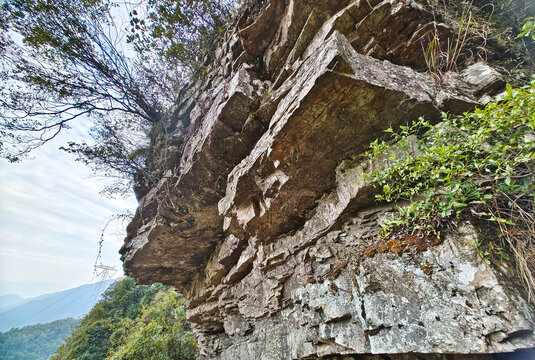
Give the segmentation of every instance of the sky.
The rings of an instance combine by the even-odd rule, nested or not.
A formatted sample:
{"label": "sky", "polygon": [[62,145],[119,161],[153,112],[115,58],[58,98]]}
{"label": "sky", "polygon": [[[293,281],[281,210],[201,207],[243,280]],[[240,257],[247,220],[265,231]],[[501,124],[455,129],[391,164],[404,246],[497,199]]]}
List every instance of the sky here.
{"label": "sky", "polygon": [[[134,211],[137,205],[133,192],[128,198],[110,199],[98,194],[109,182],[101,177],[96,176],[87,166],[75,160],[75,156],[59,150],[59,146],[66,146],[68,141],[87,140],[89,120],[71,122],[72,129],[64,131],[51,142],[33,152],[31,159],[13,165],[0,157],[0,295],[15,294],[26,298],[63,290],[99,280],[93,273],[101,231],[111,216],[130,210]],[[124,241],[126,222],[113,221],[106,228],[100,263],[117,268],[114,278],[123,275],[122,265],[118,251]],[[119,6],[111,9],[119,30],[128,30],[130,5],[126,2],[116,1]],[[123,33],[119,32],[116,39],[122,50],[131,55],[121,41]]]}
{"label": "sky", "polygon": [[[93,268],[98,252],[98,244],[102,228],[110,217],[129,209],[135,210],[137,203],[133,194],[127,198],[109,199],[99,194],[106,184],[106,180],[97,176],[85,165],[76,161],[74,156],[57,149],[69,140],[82,139],[86,130],[79,122],[78,127],[66,131],[51,142],[34,151],[33,158],[13,165],[0,158],[0,295],[12,293],[25,297],[31,297],[74,287],[99,280],[93,273]],[[126,223],[114,221],[106,229],[100,263],[117,268],[116,277],[123,275],[122,266],[118,252],[124,240]]]}

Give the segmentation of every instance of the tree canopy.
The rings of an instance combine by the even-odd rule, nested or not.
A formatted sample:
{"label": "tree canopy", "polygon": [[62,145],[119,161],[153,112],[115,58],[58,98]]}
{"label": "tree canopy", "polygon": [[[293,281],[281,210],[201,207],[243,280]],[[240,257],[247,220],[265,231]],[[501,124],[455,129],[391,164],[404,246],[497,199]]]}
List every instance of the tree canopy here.
{"label": "tree canopy", "polygon": [[2,88],[1,111],[3,133],[17,142],[19,147],[4,150],[16,151],[5,155],[14,161],[24,154],[55,136],[73,120],[81,116],[113,111],[134,115],[150,123],[158,122],[162,114],[157,101],[142,90],[142,78],[135,66],[120,49],[119,40],[112,33],[116,27],[110,13],[111,3],[87,0],[45,1],[14,0],[2,4],[8,15],[8,25],[21,37],[23,45],[9,47],[2,61],[2,70],[6,80]]}
{"label": "tree canopy", "polygon": [[54,352],[71,333],[73,329],[79,322],[79,320],[68,318],[50,322],[50,323],[27,326],[20,329],[16,328],[4,333],[0,333],[0,360],[41,360],[48,359]]}
{"label": "tree canopy", "polygon": [[134,319],[125,318],[116,326],[116,330],[111,339],[112,346],[107,360],[142,360],[146,359],[165,360],[180,360],[195,359],[197,355],[196,341],[190,325],[186,320],[184,302],[183,297],[173,290],[169,289],[159,292],[149,306],[144,307],[140,315]]}
{"label": "tree canopy", "polygon": [[160,284],[155,284],[151,286],[137,285],[132,278],[125,278],[118,281],[107,290],[102,300],[81,321],[72,334],[50,359],[55,360],[69,360],[73,359],[82,360],[135,360],[156,359],[165,360],[172,359],[183,360],[196,358],[197,354],[196,342],[190,327],[186,320],[182,296],[170,288]]}
{"label": "tree canopy", "polygon": [[[53,139],[75,120],[87,119],[91,121],[91,139],[81,143],[71,142],[62,149],[78,155],[80,159],[111,176],[126,176],[130,179],[145,167],[150,132],[153,127],[169,117],[170,106],[177,101],[179,90],[201,62],[235,5],[234,1],[146,0],[134,5],[106,0],[5,0],[0,6],[0,155],[12,162],[20,161],[36,148]],[[122,24],[117,18],[129,12],[129,24]]]}

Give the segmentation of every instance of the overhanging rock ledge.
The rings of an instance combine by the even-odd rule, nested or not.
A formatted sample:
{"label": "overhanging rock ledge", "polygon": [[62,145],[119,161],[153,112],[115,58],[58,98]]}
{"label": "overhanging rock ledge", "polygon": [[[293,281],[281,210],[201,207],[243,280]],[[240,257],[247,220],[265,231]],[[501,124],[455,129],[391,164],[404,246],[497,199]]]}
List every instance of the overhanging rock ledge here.
{"label": "overhanging rock ledge", "polygon": [[433,15],[416,1],[266,0],[253,19],[243,20],[225,34],[203,82],[187,88],[189,95],[176,108],[175,117],[189,117],[189,132],[178,158],[171,162],[162,179],[142,197],[121,252],[126,272],[142,283],[162,282],[176,287],[187,299],[187,317],[194,325],[203,357],[217,359],[307,359],[333,355],[380,354],[483,354],[535,347],[533,309],[515,282],[513,268],[497,270],[480,261],[469,243],[483,236],[474,224],[466,223],[439,243],[417,252],[379,254],[371,258],[362,255],[393,207],[375,203],[373,191],[363,178],[363,173],[380,164],[380,158],[371,163],[362,156],[370,142],[383,135],[383,131],[422,117],[438,123],[441,112],[460,113],[486,103],[503,85],[502,77],[485,63],[467,64],[462,72],[445,74],[447,84],[424,72],[426,68],[421,43],[430,29],[440,29],[445,35],[454,33],[445,24],[433,25]]}

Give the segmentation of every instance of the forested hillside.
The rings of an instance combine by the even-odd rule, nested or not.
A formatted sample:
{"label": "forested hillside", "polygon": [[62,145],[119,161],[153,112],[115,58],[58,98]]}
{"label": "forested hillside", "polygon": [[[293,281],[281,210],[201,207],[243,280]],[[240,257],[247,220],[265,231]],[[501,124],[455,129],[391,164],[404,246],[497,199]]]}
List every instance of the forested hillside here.
{"label": "forested hillside", "polygon": [[48,359],[53,352],[60,346],[64,339],[70,335],[74,327],[78,324],[78,320],[71,318],[59,320],[50,323],[27,326],[21,329],[13,329],[6,333],[0,333],[0,360],[41,360]]}
{"label": "forested hillside", "polygon": [[138,286],[132,278],[124,278],[113,285],[106,291],[103,298],[80,323],[74,330],[72,335],[56,352],[50,359],[55,360],[72,360],[129,359],[133,360],[152,359],[164,360],[177,359],[195,359],[197,354],[195,339],[185,318],[185,313],[182,296],[170,288],[159,284],[155,284],[151,286]]}

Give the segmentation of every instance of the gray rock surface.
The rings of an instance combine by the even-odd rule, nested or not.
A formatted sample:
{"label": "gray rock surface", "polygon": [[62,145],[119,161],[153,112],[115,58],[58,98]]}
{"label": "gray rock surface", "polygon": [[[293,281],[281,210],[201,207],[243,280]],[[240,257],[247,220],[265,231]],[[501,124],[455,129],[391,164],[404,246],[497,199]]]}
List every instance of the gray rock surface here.
{"label": "gray rock surface", "polygon": [[384,136],[384,129],[405,124],[422,116],[433,122],[439,121],[441,112],[459,113],[488,102],[504,83],[500,75],[486,64],[476,62],[459,73],[444,74],[441,82],[426,72],[421,46],[429,29],[439,29],[444,37],[454,32],[443,24],[433,24],[433,16],[415,1],[276,0],[266,1],[253,19],[242,20],[223,38],[204,81],[185,90],[185,101],[176,105],[175,118],[189,118],[189,134],[176,159],[166,162],[165,176],[153,188],[140,195],[140,204],[121,251],[126,272],[142,283],[163,282],[182,290],[187,300],[187,316],[194,326],[204,358],[220,359],[300,359],[339,355],[349,359],[356,354],[392,354],[391,359],[418,358],[400,354],[422,353],[431,358],[442,359],[442,354],[483,354],[535,347],[533,311],[519,287],[513,268],[496,269],[481,262],[469,243],[483,236],[474,224],[465,223],[454,233],[402,251],[375,254],[370,249],[384,219],[391,213],[392,207],[374,203],[374,189],[363,179],[363,173],[388,163],[388,159],[365,160],[362,155],[371,141]]}

